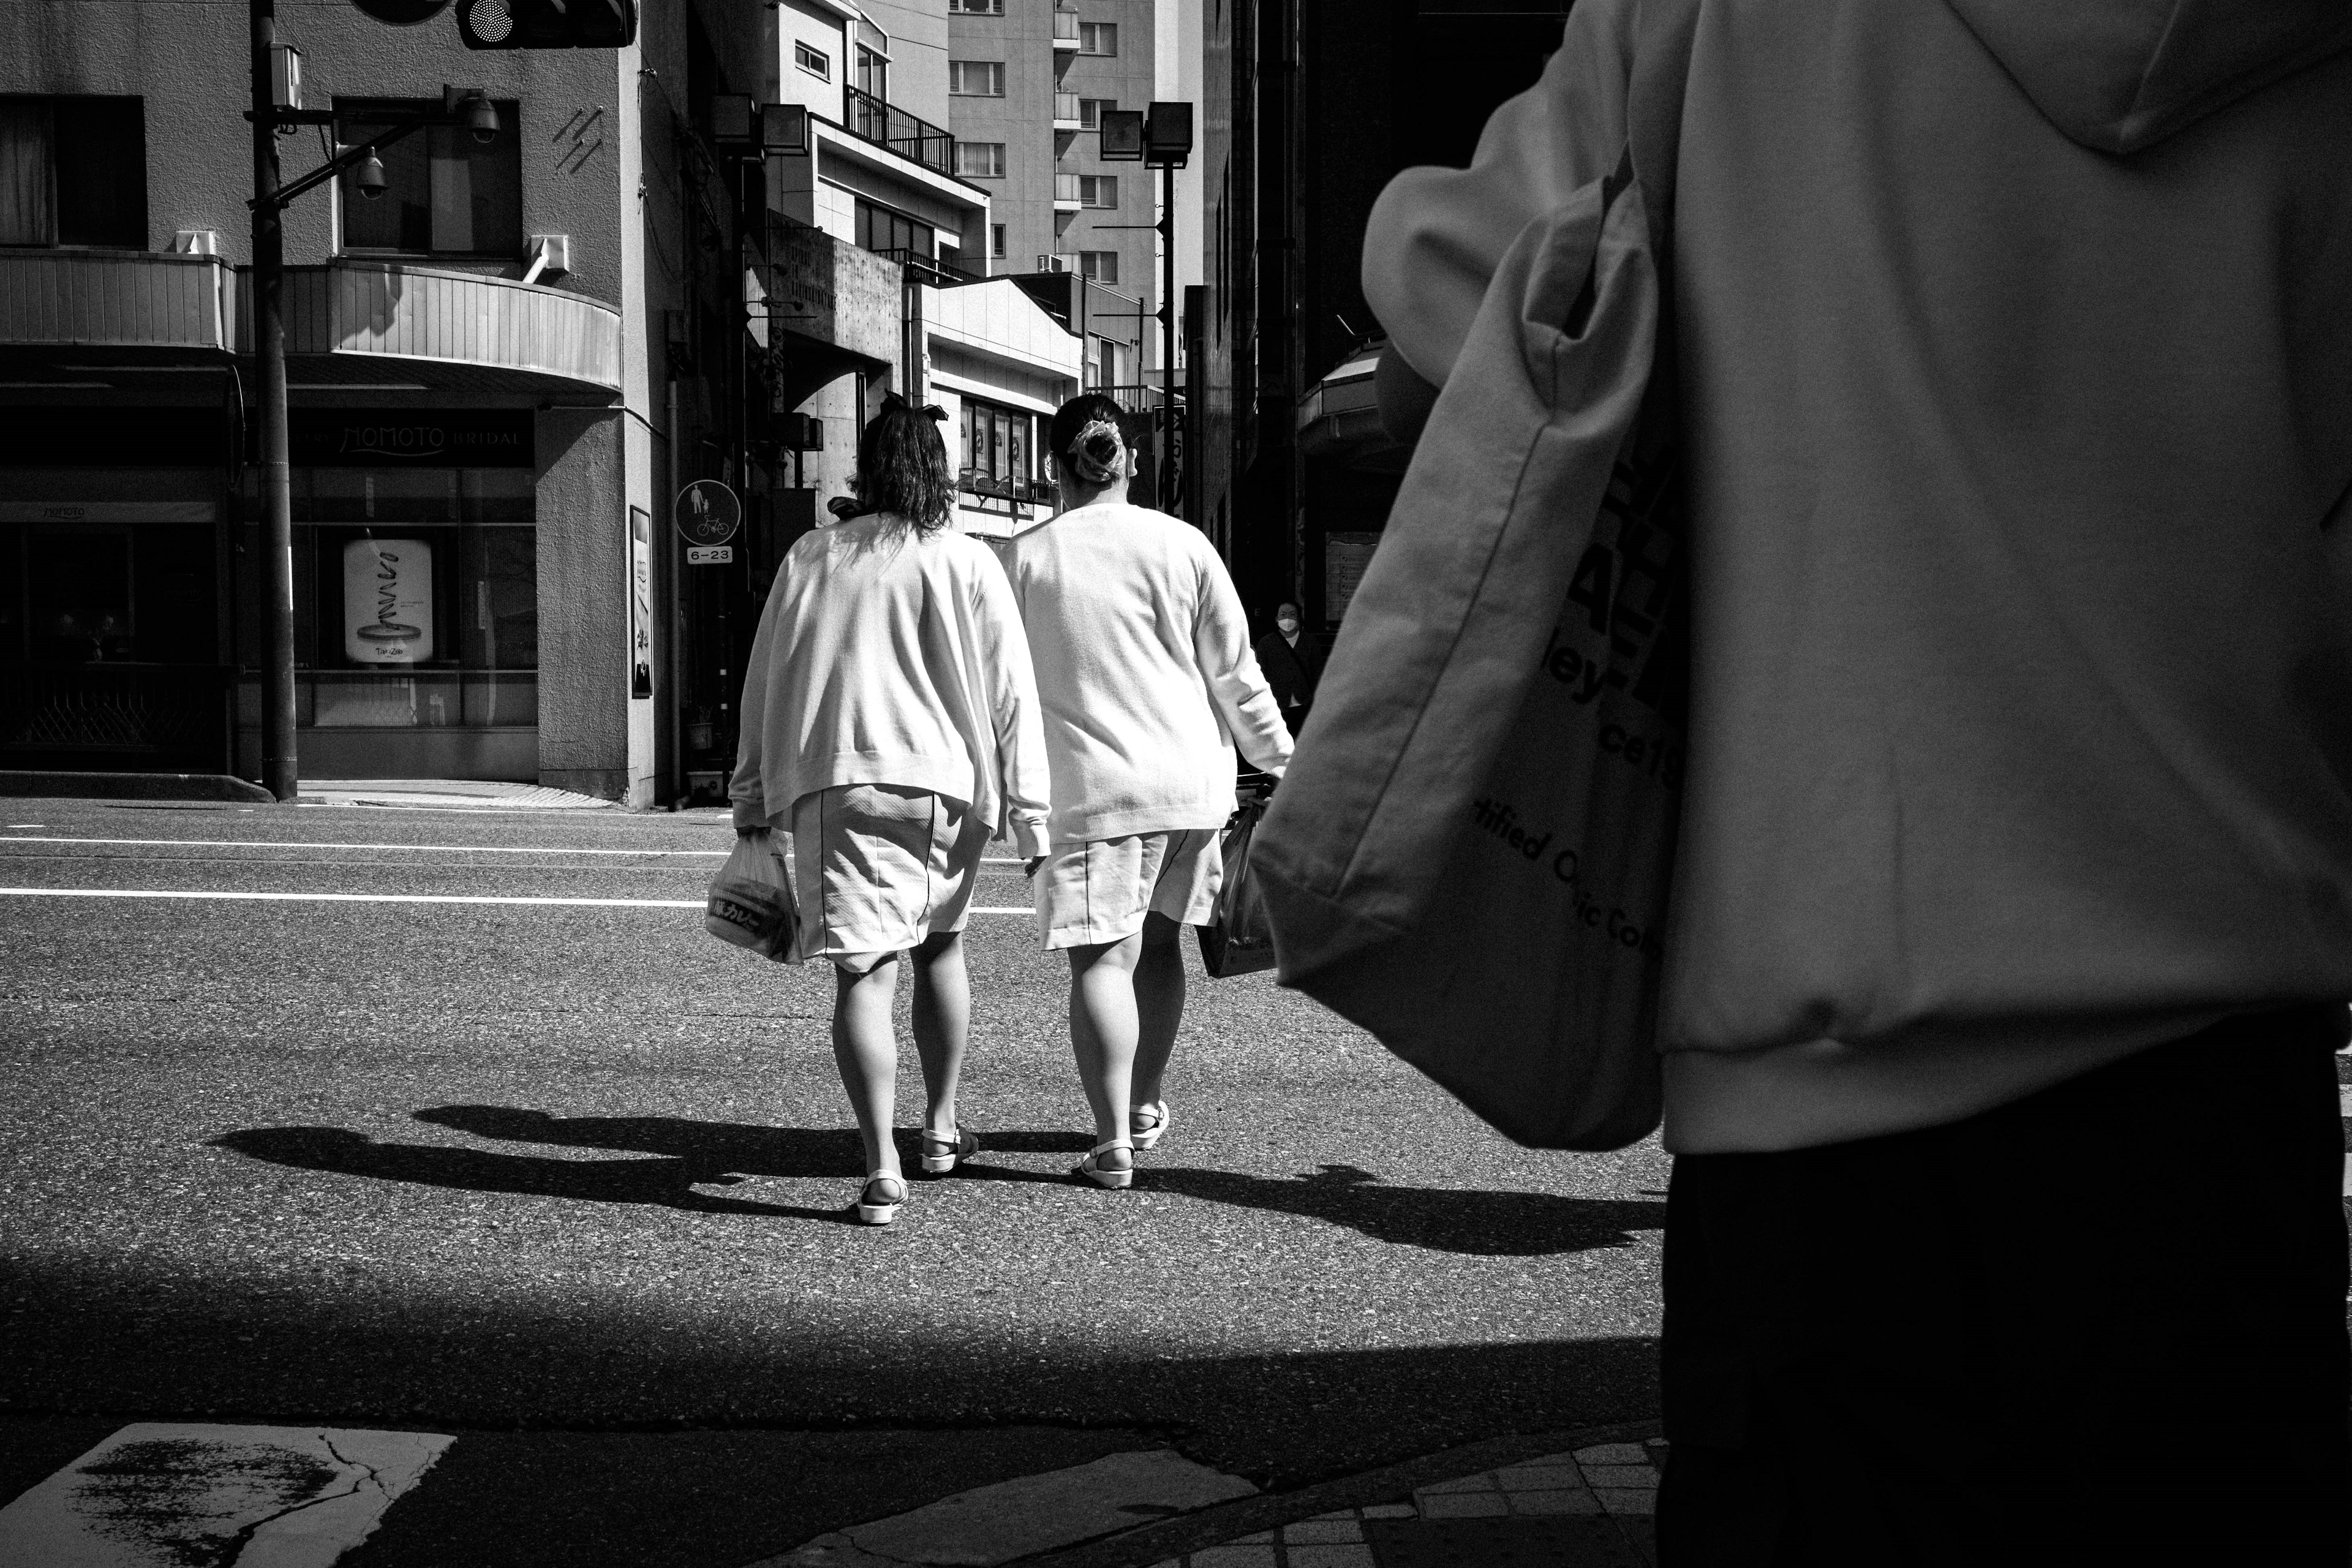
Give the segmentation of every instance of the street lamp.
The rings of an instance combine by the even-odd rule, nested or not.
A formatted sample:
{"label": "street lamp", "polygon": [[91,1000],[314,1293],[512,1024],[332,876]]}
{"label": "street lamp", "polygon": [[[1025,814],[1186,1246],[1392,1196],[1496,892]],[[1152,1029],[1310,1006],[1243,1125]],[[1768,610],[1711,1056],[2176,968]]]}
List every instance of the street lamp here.
{"label": "street lamp", "polygon": [[1161,235],[1163,268],[1162,299],[1157,313],[1163,328],[1163,385],[1164,437],[1157,499],[1164,510],[1174,502],[1180,468],[1175,387],[1176,347],[1176,268],[1174,172],[1187,164],[1193,142],[1193,107],[1189,101],[1152,101],[1146,111],[1105,110],[1100,113],[1099,156],[1108,161],[1138,161],[1162,173],[1160,217],[1152,226]]}

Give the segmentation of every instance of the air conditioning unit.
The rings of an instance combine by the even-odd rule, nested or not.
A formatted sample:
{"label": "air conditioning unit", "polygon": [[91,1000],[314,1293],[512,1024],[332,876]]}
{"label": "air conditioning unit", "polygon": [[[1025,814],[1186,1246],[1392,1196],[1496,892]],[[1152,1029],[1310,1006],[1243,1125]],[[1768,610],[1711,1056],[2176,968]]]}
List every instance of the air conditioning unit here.
{"label": "air conditioning unit", "polygon": [[1037,258],[1037,271],[1046,273],[1066,273],[1074,270],[1073,258],[1061,255],[1040,254]]}

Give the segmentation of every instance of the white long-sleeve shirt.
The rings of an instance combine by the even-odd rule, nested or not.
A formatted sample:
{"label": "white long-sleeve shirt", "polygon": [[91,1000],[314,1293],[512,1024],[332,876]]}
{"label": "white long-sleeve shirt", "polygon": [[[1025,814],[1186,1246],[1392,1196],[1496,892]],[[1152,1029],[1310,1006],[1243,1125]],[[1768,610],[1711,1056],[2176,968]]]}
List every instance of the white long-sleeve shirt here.
{"label": "white long-sleeve shirt", "polygon": [[986,546],[953,531],[923,536],[890,514],[870,514],[806,534],[792,547],[765,606],[747,668],[741,700],[741,739],[730,791],[739,828],[782,817],[801,795],[839,784],[889,784],[929,791],[965,803],[1023,855],[1044,854],[1050,799],[1045,751],[1029,651],[1004,574]]}
{"label": "white long-sleeve shirt", "polygon": [[1201,532],[1167,514],[1123,503],[1104,503],[1067,511],[1015,538],[1006,562],[1036,673],[1053,790],[1052,837],[1061,844],[1223,826],[1234,808],[1234,742],[1256,766],[1279,773],[1291,757],[1291,738],[1250,648],[1245,616],[1223,563]]}

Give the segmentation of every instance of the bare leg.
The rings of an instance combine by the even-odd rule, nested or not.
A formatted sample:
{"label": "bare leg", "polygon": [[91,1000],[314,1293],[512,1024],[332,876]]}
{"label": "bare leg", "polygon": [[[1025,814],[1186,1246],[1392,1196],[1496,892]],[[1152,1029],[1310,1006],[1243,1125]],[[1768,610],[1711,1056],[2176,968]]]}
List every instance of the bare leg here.
{"label": "bare leg", "polygon": [[1159,1104],[1162,1096],[1162,1080],[1181,1025],[1187,991],[1181,941],[1183,926],[1156,912],[1147,914],[1141,936],[1142,949],[1133,974],[1133,991],[1138,1017],[1138,1039],[1132,1071],[1130,1105]]}
{"label": "bare leg", "polygon": [[[1093,1118],[1097,1143],[1128,1140],[1128,1109],[1138,1040],[1138,1014],[1133,973],[1142,948],[1141,933],[1117,942],[1084,945],[1068,950],[1072,978],[1070,1000],[1071,1032],[1078,1072]],[[1105,1169],[1125,1169],[1132,1155],[1114,1153],[1104,1156]]]}
{"label": "bare leg", "polygon": [[886,955],[863,975],[837,967],[833,1037],[837,1064],[866,1146],[866,1173],[903,1174],[893,1138],[897,1046],[892,1011],[898,964],[896,953]]}
{"label": "bare leg", "polygon": [[913,1031],[928,1097],[925,1131],[940,1138],[953,1141],[958,1124],[958,1092],[967,1041],[970,1005],[968,973],[959,932],[934,933],[914,950],[915,967],[912,1008]]}

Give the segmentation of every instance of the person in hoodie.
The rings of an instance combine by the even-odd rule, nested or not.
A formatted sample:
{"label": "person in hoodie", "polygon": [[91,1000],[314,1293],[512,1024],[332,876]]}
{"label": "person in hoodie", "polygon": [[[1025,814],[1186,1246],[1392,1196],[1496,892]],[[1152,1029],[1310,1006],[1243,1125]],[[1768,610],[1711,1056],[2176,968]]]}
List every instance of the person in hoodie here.
{"label": "person in hoodie", "polygon": [[741,691],[741,747],[730,789],[739,834],[782,826],[793,835],[799,958],[825,957],[836,972],[832,1044],[864,1142],[866,1175],[853,1210],[864,1224],[890,1224],[908,1194],[893,1132],[898,1056],[892,1005],[901,954],[914,960],[913,1030],[928,1097],[919,1156],[924,1172],[943,1176],[979,1147],[957,1112],[971,998],[961,942],[986,841],[1002,835],[1025,856],[1044,853],[1051,801],[1040,715],[1028,649],[1003,574],[987,547],[951,530],[953,479],[935,409],[918,410],[893,396],[860,436],[856,512],[793,543],[763,608]]}
{"label": "person in hoodie", "polygon": [[1171,1123],[1162,1086],[1186,998],[1181,928],[1211,921],[1223,874],[1220,831],[1235,808],[1235,740],[1254,764],[1278,777],[1292,754],[1292,739],[1250,649],[1245,616],[1223,562],[1202,534],[1179,519],[1128,502],[1135,457],[1120,434],[1118,405],[1098,393],[1064,403],[1049,427],[1062,510],[1014,540],[1005,563],[1030,645],[1043,710],[1053,799],[1050,851],[1028,864],[1044,945],[1068,953],[1073,1051],[1095,1126],[1095,1145],[1072,1175],[1106,1190],[1130,1186],[1136,1150],[1156,1147]]}
{"label": "person in hoodie", "polygon": [[[1408,170],[1382,195],[1367,231],[1363,282],[1394,347],[1381,384],[1400,418],[1445,381],[1496,261],[1522,226],[1618,165],[1632,93],[1666,68],[1683,97],[1668,268],[1685,457],[1694,632],[1689,750],[1661,1025],[1673,1175],[1664,1262],[1664,1563],[2213,1562],[2342,1563],[2347,1558],[2347,1270],[2336,1072],[2352,955],[2352,5],[2215,0],[1580,0],[1538,85],[1495,112],[1468,170]],[[2197,1482],[2227,1434],[2261,1435],[2261,1460]],[[1662,40],[1677,15],[1689,25],[1686,72]]]}

